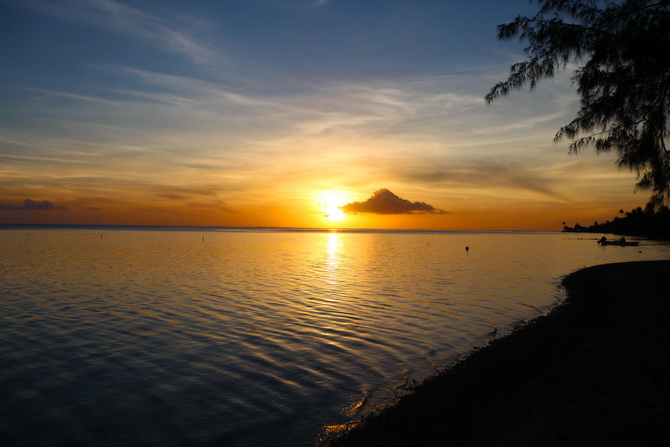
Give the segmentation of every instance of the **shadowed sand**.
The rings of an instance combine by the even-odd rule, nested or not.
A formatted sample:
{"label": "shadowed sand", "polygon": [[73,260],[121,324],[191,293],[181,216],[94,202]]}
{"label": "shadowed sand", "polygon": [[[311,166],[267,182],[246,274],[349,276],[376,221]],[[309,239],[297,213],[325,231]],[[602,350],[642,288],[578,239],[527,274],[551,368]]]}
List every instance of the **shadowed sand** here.
{"label": "shadowed sand", "polygon": [[449,369],[427,380],[397,404],[376,415],[368,417],[362,425],[328,444],[334,446],[501,446],[601,445],[618,446],[660,445],[659,440],[670,437],[670,261],[611,264],[588,268],[569,275],[562,281],[569,294],[566,302],[552,311],[550,315],[537,319],[506,337],[496,340]]}

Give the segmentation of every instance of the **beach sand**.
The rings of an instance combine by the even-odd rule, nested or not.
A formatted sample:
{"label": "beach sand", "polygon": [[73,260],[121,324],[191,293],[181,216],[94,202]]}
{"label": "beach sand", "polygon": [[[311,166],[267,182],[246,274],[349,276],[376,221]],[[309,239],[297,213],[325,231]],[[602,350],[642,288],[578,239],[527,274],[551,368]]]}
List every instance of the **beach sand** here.
{"label": "beach sand", "polygon": [[428,379],[394,405],[375,415],[367,417],[363,424],[326,445],[333,446],[589,446],[631,446],[664,445],[670,437],[670,261],[613,264],[587,268],[569,275],[563,281],[569,297],[547,316],[541,317],[473,353],[464,360]]}

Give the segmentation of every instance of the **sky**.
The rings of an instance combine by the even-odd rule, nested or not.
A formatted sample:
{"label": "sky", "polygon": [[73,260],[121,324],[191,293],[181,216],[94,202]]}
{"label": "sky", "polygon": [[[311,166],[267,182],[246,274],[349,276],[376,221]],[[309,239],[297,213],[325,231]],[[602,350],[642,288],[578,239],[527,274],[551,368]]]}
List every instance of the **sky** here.
{"label": "sky", "polygon": [[451,230],[523,230],[560,231],[565,224],[601,222],[647,202],[645,193],[634,193],[635,174],[616,167],[616,155],[568,154],[569,141],[554,142],[554,134],[577,114],[580,101],[570,81],[571,68],[531,92],[521,91],[487,106],[483,98],[494,84],[507,78],[511,64],[524,59],[522,41],[498,42],[495,27],[536,11],[537,5],[526,0],[133,0],[0,0],[0,223],[436,229]]}

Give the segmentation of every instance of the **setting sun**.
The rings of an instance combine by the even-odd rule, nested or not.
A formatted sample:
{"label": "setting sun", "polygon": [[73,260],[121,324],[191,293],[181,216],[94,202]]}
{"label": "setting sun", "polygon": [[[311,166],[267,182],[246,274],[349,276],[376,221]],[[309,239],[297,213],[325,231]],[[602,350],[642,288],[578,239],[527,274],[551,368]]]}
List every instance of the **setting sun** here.
{"label": "setting sun", "polygon": [[338,191],[324,191],[317,193],[317,198],[316,198],[320,211],[325,219],[332,222],[337,222],[343,220],[347,214],[342,211],[341,207],[350,201],[347,195]]}
{"label": "setting sun", "polygon": [[345,213],[336,205],[332,204],[328,204],[323,207],[324,218],[330,221],[340,221],[345,217]]}

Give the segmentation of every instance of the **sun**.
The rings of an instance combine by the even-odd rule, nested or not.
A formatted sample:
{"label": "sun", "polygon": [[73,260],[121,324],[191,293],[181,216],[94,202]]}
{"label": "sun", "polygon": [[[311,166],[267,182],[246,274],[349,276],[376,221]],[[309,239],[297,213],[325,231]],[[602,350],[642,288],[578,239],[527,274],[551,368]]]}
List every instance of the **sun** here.
{"label": "sun", "polygon": [[338,222],[344,219],[348,215],[342,211],[341,207],[350,201],[347,195],[338,191],[322,191],[316,194],[316,200],[319,206],[320,211],[325,219],[332,222]]}
{"label": "sun", "polygon": [[331,204],[326,204],[323,208],[323,214],[325,219],[331,221],[341,221],[346,215],[337,205]]}

